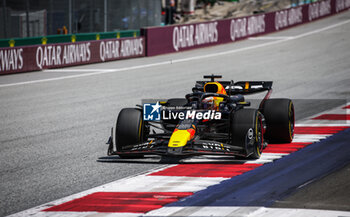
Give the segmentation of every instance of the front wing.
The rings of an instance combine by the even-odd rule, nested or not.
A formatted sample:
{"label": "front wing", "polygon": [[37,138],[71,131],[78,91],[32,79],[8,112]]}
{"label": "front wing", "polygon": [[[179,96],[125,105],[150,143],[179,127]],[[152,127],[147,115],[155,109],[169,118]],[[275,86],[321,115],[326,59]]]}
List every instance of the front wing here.
{"label": "front wing", "polygon": [[243,149],[242,147],[234,146],[228,144],[222,143],[215,141],[203,140],[189,141],[185,146],[181,147],[168,147],[168,140],[151,140],[151,141],[133,145],[125,146],[122,151],[112,153],[116,155],[122,154],[120,155],[140,155],[138,154],[147,155],[173,155],[177,156],[198,155],[225,155],[240,156],[244,156]]}

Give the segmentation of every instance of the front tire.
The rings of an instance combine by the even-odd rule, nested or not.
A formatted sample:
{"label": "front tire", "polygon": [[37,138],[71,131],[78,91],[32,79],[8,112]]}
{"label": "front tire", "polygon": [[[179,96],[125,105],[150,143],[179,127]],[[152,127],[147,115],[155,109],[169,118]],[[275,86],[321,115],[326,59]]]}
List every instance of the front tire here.
{"label": "front tire", "polygon": [[[119,113],[116,125],[116,131],[115,135],[116,141],[116,148],[118,152],[122,152],[124,147],[127,146],[137,144],[143,142],[144,130],[144,123],[142,117],[142,111],[138,109],[134,108],[124,108]],[[134,154],[136,155],[125,154],[127,155],[119,154],[120,158],[140,158],[144,155]]]}
{"label": "front tire", "polygon": [[252,159],[259,159],[261,155],[263,147],[264,137],[263,132],[264,134],[263,123],[263,116],[258,110],[254,109],[242,109],[237,111],[233,114],[231,126],[232,132],[232,146],[239,146],[244,148],[246,157]]}

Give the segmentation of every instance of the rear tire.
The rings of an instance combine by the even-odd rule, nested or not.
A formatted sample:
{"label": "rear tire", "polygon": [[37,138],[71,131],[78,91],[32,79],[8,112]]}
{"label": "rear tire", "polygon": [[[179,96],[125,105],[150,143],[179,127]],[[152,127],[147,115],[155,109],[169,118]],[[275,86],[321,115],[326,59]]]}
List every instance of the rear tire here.
{"label": "rear tire", "polygon": [[[142,111],[138,109],[134,108],[124,108],[119,113],[116,125],[116,136],[115,134],[116,142],[116,148],[118,152],[123,152],[123,147],[143,142],[143,138],[144,124],[142,117]],[[122,158],[140,158],[144,155],[134,154],[136,155],[125,154],[127,155],[120,154],[119,156]]]}
{"label": "rear tire", "polygon": [[265,137],[269,143],[290,143],[294,136],[294,126],[295,122],[294,107],[293,102],[289,99],[285,99],[269,99],[265,101],[262,107],[262,112],[265,118],[267,129],[266,127],[266,132]]}
{"label": "rear tire", "polygon": [[246,157],[252,159],[256,159],[260,158],[263,147],[263,141],[264,137],[263,132],[263,125],[262,118],[263,118],[261,114],[258,110],[254,109],[243,109],[236,111],[233,115],[231,126],[232,132],[232,146],[239,146],[244,148]]}

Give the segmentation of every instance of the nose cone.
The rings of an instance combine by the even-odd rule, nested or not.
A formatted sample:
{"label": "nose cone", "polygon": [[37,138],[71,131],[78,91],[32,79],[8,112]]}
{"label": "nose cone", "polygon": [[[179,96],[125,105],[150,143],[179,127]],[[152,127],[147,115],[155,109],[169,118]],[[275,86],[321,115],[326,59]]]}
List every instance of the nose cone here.
{"label": "nose cone", "polygon": [[195,129],[191,128],[189,129],[183,130],[175,129],[169,141],[168,146],[169,147],[182,147],[186,145],[188,141],[192,139],[193,138],[195,133]]}
{"label": "nose cone", "polygon": [[191,133],[186,130],[175,130],[172,135],[169,141],[168,146],[169,147],[182,147],[186,145],[187,143],[191,138]]}

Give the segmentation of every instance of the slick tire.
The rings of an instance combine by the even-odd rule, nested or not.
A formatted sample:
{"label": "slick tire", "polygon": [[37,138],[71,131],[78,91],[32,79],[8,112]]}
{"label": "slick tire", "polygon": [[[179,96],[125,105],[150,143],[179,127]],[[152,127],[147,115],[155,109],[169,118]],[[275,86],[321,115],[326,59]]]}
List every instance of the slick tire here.
{"label": "slick tire", "polygon": [[[124,108],[119,113],[116,125],[116,136],[115,134],[116,142],[116,148],[118,152],[122,152],[124,146],[136,144],[142,142],[143,140],[144,123],[142,117],[142,111],[138,109],[134,108]],[[122,158],[140,158],[144,156],[139,154],[133,155],[127,154],[125,155],[118,155]]]}
{"label": "slick tire", "polygon": [[167,106],[171,107],[178,106],[183,106],[187,104],[187,99],[183,98],[170,98],[172,99],[168,99],[167,102]]}
{"label": "slick tire", "polygon": [[262,152],[263,146],[264,135],[263,134],[263,126],[262,115],[258,110],[254,109],[242,109],[237,111],[233,114],[231,123],[232,137],[232,146],[238,146],[243,147],[245,153],[243,153],[247,158],[252,159],[256,159],[260,158]]}
{"label": "slick tire", "polygon": [[294,107],[293,102],[289,99],[280,98],[282,99],[269,99],[264,102],[262,106],[261,112],[262,112],[265,118],[266,124],[266,131],[265,136],[266,140],[270,143],[289,143],[292,141],[294,134],[294,126],[295,122]]}

